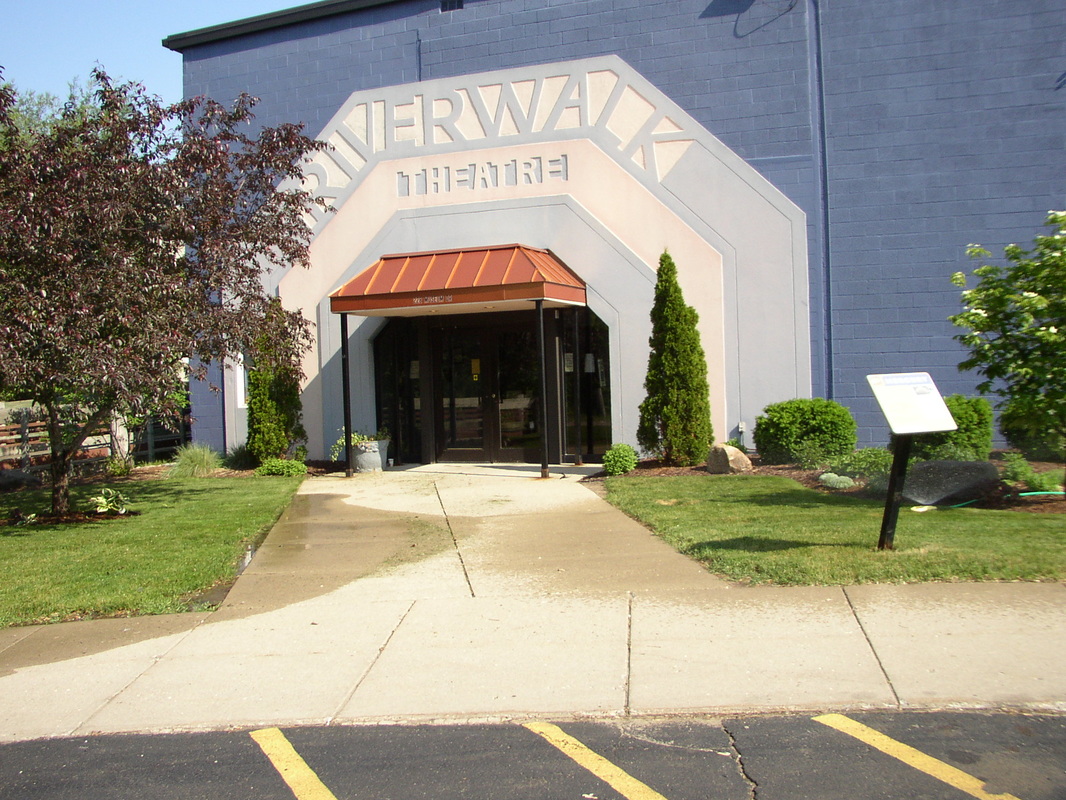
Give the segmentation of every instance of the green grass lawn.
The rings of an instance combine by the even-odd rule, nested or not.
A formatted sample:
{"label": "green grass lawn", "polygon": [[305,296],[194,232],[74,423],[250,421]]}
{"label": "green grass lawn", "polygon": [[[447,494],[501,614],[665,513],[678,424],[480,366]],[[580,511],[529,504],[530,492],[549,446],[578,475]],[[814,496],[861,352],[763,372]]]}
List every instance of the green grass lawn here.
{"label": "green grass lawn", "polygon": [[879,582],[1024,580],[1059,580],[1066,576],[1066,519],[1061,515],[966,509],[940,509],[919,514],[902,507],[895,533],[895,551],[876,551],[885,502],[817,492],[781,476],[618,477],[606,479],[608,501],[646,525],[678,550],[705,565],[709,571],[737,581],[758,583],[834,585]]}
{"label": "green grass lawn", "polygon": [[[109,485],[123,492],[136,516],[74,524],[38,524],[0,527],[0,627],[94,616],[171,613],[188,609],[188,599],[222,581],[233,577],[247,544],[269,529],[287,505],[303,478],[262,477],[147,480]],[[50,512],[48,491],[22,492],[0,495],[0,518],[7,519],[15,506],[25,514]],[[72,488],[71,509],[88,510],[88,497],[99,493],[101,485]]]}

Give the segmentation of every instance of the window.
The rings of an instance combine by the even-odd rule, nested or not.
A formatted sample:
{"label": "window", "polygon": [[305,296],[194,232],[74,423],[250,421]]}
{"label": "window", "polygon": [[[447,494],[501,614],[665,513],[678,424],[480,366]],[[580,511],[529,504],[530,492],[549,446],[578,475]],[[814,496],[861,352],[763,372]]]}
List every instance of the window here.
{"label": "window", "polygon": [[445,12],[459,10],[463,9],[463,0],[441,0],[441,4],[440,8],[441,12]]}

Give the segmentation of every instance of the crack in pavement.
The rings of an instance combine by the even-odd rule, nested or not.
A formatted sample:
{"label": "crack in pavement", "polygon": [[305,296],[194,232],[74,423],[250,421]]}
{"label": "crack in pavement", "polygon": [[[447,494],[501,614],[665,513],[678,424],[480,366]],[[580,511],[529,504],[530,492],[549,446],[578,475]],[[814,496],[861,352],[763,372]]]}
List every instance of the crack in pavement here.
{"label": "crack in pavement", "polygon": [[728,737],[730,747],[738,773],[745,782],[748,789],[748,793],[750,800],[755,800],[758,796],[758,784],[748,773],[745,766],[743,756],[738,747],[735,735],[729,729],[725,721],[722,721],[721,727]]}
{"label": "crack in pavement", "polygon": [[433,486],[443,515],[465,578],[471,597],[476,597],[476,595],[464,560],[447,511],[444,505],[439,489],[438,481],[434,481]]}
{"label": "crack in pavement", "polygon": [[633,612],[634,593],[630,590],[627,594],[627,630],[626,653],[626,669],[624,691],[624,704],[623,713],[626,718],[631,716],[632,663]]}
{"label": "crack in pavement", "polygon": [[864,626],[856,608],[847,590],[847,586],[842,586],[841,589],[853,616],[860,629],[875,660],[892,694],[897,708],[902,709],[903,705],[890,677],[879,655]]}

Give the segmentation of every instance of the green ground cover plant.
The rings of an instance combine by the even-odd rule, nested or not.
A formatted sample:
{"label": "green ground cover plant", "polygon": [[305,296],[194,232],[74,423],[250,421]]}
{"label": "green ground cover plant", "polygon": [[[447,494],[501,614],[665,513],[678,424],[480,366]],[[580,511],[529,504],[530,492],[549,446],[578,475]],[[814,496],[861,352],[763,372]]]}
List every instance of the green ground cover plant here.
{"label": "green ground cover plant", "polygon": [[[188,610],[190,599],[219,582],[232,578],[248,543],[255,541],[275,522],[303,479],[299,478],[235,478],[173,479],[126,482],[120,487],[129,513],[119,518],[60,524],[48,523],[49,490],[0,495],[0,520],[10,519],[16,507],[24,517],[38,515],[32,524],[0,526],[0,627],[87,617],[170,613]],[[72,507],[92,512],[101,486],[72,487]]]}
{"label": "green ground cover plant", "polygon": [[1061,515],[970,509],[940,509],[923,513],[901,510],[894,551],[876,551],[884,502],[825,493],[806,488],[789,479],[775,476],[691,476],[657,477],[622,476],[606,479],[608,501],[643,523],[679,551],[701,562],[709,571],[735,581],[789,585],[828,585],[933,581],[1060,580],[1066,575],[1066,532]]}
{"label": "green ground cover plant", "polygon": [[307,467],[302,461],[298,461],[278,458],[266,458],[255,470],[255,474],[259,476],[280,476],[289,477],[307,474]]}

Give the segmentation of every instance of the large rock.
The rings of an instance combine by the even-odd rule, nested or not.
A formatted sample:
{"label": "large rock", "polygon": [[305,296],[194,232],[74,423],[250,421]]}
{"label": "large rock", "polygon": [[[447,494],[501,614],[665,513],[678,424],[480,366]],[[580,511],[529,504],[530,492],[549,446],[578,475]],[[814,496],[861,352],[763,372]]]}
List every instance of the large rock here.
{"label": "large rock", "polygon": [[960,503],[981,498],[999,483],[998,470],[990,462],[954,461],[929,461],[918,463],[909,468],[903,491],[904,499],[923,505]]}
{"label": "large rock", "polygon": [[747,455],[737,448],[729,445],[716,445],[709,450],[706,468],[709,473],[716,474],[725,474],[746,472],[752,470],[752,464]]}

